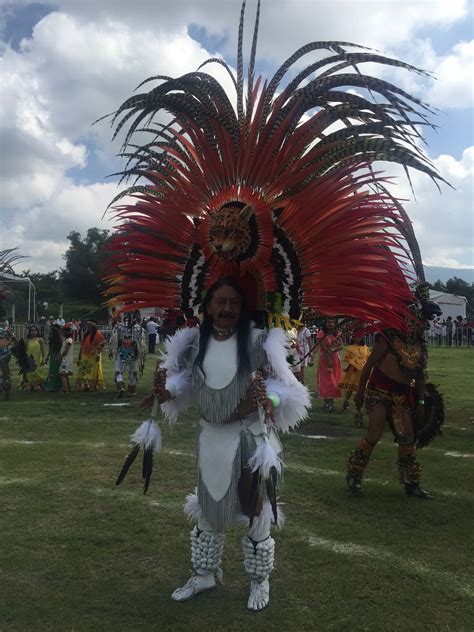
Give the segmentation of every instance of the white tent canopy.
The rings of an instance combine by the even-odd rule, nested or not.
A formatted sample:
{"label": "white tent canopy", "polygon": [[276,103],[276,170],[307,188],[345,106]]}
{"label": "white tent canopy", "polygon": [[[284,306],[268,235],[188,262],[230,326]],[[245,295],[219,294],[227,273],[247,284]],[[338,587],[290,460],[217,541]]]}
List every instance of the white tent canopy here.
{"label": "white tent canopy", "polygon": [[36,319],[36,289],[30,278],[26,277],[21,277],[14,274],[3,272],[0,276],[0,281],[6,286],[10,283],[16,284],[17,283],[28,283],[28,321],[30,321],[32,317],[34,322]]}
{"label": "white tent canopy", "polygon": [[450,315],[454,321],[460,314],[464,319],[466,316],[466,307],[467,301],[466,297],[456,295],[435,290],[430,290],[430,299],[438,303],[442,311],[441,318],[445,319]]}

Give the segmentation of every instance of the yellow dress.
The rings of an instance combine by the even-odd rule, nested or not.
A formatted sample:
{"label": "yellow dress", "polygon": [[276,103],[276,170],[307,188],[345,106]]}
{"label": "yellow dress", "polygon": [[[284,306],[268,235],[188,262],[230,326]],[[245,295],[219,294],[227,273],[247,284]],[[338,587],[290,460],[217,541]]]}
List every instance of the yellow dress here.
{"label": "yellow dress", "polygon": [[370,354],[369,348],[365,345],[349,345],[346,349],[343,361],[347,366],[343,373],[339,387],[344,390],[353,392],[357,391],[361,372]]}
{"label": "yellow dress", "polygon": [[31,338],[26,341],[26,352],[28,359],[28,371],[26,376],[28,384],[33,387],[42,387],[45,377],[45,372],[44,367],[42,367],[43,358],[42,347],[42,340],[39,338]]}
{"label": "yellow dress", "polygon": [[105,385],[102,366],[102,350],[106,342],[104,336],[97,330],[92,341],[89,333],[87,334],[81,346],[81,359],[79,363],[76,385],[78,388],[94,390],[99,389],[104,389]]}

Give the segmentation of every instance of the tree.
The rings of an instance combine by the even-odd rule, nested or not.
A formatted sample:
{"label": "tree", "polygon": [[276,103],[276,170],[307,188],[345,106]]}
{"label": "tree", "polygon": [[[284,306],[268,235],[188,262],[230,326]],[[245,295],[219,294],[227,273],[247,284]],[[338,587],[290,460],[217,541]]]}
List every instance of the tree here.
{"label": "tree", "polygon": [[90,227],[84,240],[79,232],[73,230],[67,237],[71,244],[63,257],[67,265],[60,274],[64,295],[71,298],[99,304],[103,302],[102,292],[106,289],[102,277],[102,267],[106,257],[106,245],[109,239],[109,231]]}

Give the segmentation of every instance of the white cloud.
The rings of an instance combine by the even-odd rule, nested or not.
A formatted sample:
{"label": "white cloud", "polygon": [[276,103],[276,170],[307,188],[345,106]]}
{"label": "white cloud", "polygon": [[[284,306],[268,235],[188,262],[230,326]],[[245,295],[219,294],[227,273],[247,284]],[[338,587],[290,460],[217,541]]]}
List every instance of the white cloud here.
{"label": "white cloud", "polygon": [[76,185],[66,178],[58,179],[48,197],[40,203],[10,213],[5,224],[7,228],[6,232],[10,245],[18,246],[20,253],[29,257],[16,268],[32,269],[36,272],[47,272],[63,266],[62,254],[66,251],[69,245],[67,236],[73,229],[85,237],[88,229],[93,226],[109,230],[113,228],[112,216],[108,214],[102,219],[103,214],[109,203],[117,193],[117,186],[112,183],[104,184]]}
{"label": "white cloud", "polygon": [[[207,51],[187,34],[188,24],[195,23],[205,28],[208,35],[226,36],[220,42],[221,51],[234,60],[240,1],[210,0],[172,2],[61,0],[53,4],[58,8],[36,24],[31,38],[23,40],[17,52],[4,44],[0,51],[0,83],[2,87],[0,179],[4,205],[0,217],[0,248],[8,230],[8,246],[18,245],[23,254],[31,255],[25,266],[43,273],[62,265],[61,255],[68,246],[66,235],[73,229],[84,234],[90,226],[110,227],[108,220],[101,221],[102,213],[117,191],[114,183],[77,184],[69,173],[86,168],[93,158],[104,164],[103,174],[116,170],[111,156],[119,146],[110,144],[111,130],[107,122],[91,127],[91,121],[115,109],[141,80],[156,73],[177,76],[193,70],[214,51]],[[443,29],[467,17],[468,0],[428,0],[409,2],[263,0],[258,51],[258,58],[280,62],[307,41],[341,39],[387,50],[405,48],[409,61],[436,71],[440,80],[431,87],[412,76],[404,84],[441,108],[469,102],[470,73],[468,63],[472,64],[472,42],[460,42],[446,55],[437,55],[429,39],[419,39],[417,34],[428,27]],[[457,192],[445,191],[440,198],[427,179],[414,176],[418,205],[407,206],[417,223],[426,261],[466,262],[466,231],[472,199],[472,151],[467,149],[461,161],[442,155],[437,162],[443,174],[458,188]],[[256,2],[247,2],[246,55],[249,51]],[[438,245],[439,236],[431,237],[427,231],[436,221],[447,243]],[[211,72],[230,89],[230,82],[224,70],[217,66]]]}
{"label": "white cloud", "polygon": [[440,59],[435,71],[438,80],[433,84],[428,96],[428,100],[431,104],[440,108],[447,108],[460,109],[474,106],[474,86],[473,82],[474,72],[474,39],[469,42],[461,42],[455,45],[450,54]]}
{"label": "white cloud", "polygon": [[405,177],[400,174],[396,186],[393,190],[398,197],[411,200],[403,205],[412,220],[424,263],[432,266],[461,267],[473,267],[474,219],[473,209],[474,193],[473,187],[474,177],[474,146],[465,149],[460,161],[449,155],[441,155],[433,161],[440,173],[455,189],[441,185],[441,194],[429,178],[421,173],[410,171],[416,198],[414,199]]}

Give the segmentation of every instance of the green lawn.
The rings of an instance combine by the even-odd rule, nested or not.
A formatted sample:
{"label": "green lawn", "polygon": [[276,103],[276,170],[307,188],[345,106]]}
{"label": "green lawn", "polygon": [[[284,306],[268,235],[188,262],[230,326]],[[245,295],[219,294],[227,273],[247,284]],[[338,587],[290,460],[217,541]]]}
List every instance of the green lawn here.
{"label": "green lawn", "polygon": [[[472,547],[474,427],[472,386],[474,349],[443,349],[432,350],[429,364],[431,380],[440,385],[448,408],[444,435],[419,454],[424,466],[423,484],[436,496],[432,502],[406,498],[397,480],[395,447],[388,432],[375,451],[367,472],[364,498],[351,497],[344,483],[345,459],[362,432],[352,428],[352,415],[322,413],[320,402],[315,399],[309,422],[301,427],[301,434],[328,435],[326,440],[293,434],[283,437],[286,471],[281,497],[287,517],[286,528],[275,535],[277,546],[270,607],[259,615],[245,611],[248,580],[243,567],[240,546],[241,528],[229,527],[223,563],[225,585],[188,603],[176,604],[169,599],[170,592],[189,577],[189,527],[182,512],[183,497],[193,489],[195,478],[194,443],[196,411],[192,411],[172,429],[164,429],[164,450],[159,456],[148,495],[141,494],[140,467],[137,463],[119,488],[114,481],[128,449],[128,437],[143,418],[133,399],[129,406],[105,406],[115,402],[111,363],[106,359],[107,391],[99,393],[26,393],[15,391],[10,402],[0,401],[0,480],[1,502],[0,557],[0,631],[68,630],[310,630],[471,631],[474,627]],[[149,362],[138,389],[143,395],[150,385],[153,362]],[[314,384],[314,368],[306,381]]]}

